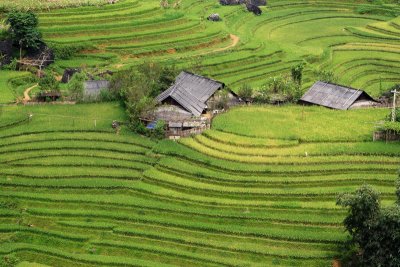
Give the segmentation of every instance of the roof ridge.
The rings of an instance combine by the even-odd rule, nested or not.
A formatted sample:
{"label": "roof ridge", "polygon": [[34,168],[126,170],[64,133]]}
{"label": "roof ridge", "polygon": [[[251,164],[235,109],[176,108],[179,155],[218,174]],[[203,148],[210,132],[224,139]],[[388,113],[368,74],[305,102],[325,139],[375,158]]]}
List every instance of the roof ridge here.
{"label": "roof ridge", "polygon": [[323,83],[327,85],[329,85],[327,84],[341,87],[348,89],[359,91],[363,91],[365,90],[355,88],[348,86],[335,83],[330,82],[318,81],[315,83],[321,82],[319,83]]}
{"label": "roof ridge", "polygon": [[204,76],[197,74],[191,72],[186,70],[183,70],[181,73],[183,72],[188,74],[191,75],[204,79],[206,79],[220,84],[225,85],[224,83],[213,79],[206,76]]}

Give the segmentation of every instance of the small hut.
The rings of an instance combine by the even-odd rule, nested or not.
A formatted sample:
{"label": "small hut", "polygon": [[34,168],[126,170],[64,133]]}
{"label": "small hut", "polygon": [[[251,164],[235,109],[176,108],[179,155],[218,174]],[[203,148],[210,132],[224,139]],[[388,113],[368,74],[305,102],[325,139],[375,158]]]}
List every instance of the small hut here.
{"label": "small hut", "polygon": [[219,104],[223,95],[224,105],[231,106],[244,103],[232,90],[223,90],[223,94],[217,93],[225,88],[225,84],[221,82],[185,71],[182,71],[177,77],[174,84],[168,89],[155,98],[159,105],[153,113],[147,118],[142,120],[149,122],[160,120],[166,121],[167,127],[167,136],[174,139],[185,136],[189,136],[192,134],[198,134],[210,127],[211,118],[214,114],[219,112]]}
{"label": "small hut", "polygon": [[105,80],[89,80],[91,81],[86,81],[84,84],[84,94],[86,97],[95,98],[99,97],[102,90],[108,90],[110,85],[109,81]]}
{"label": "small hut", "polygon": [[356,108],[365,107],[369,107],[377,105],[377,101],[376,101],[364,91],[360,90],[335,84],[318,81],[303,95],[299,102],[304,104],[311,105],[318,105],[334,109],[345,110]]}
{"label": "small hut", "polygon": [[37,94],[36,99],[38,102],[42,102],[55,101],[61,98],[61,93],[57,91],[48,91],[44,92],[41,92]]}
{"label": "small hut", "polygon": [[[191,73],[183,70],[176,79],[174,84],[168,89],[157,96],[156,101],[160,104],[174,105],[190,113],[194,116],[200,116],[208,111],[212,111],[215,103],[219,97],[216,93],[225,88],[225,84],[221,82],[202,76]],[[228,90],[227,103],[229,107],[243,102],[232,90]]]}

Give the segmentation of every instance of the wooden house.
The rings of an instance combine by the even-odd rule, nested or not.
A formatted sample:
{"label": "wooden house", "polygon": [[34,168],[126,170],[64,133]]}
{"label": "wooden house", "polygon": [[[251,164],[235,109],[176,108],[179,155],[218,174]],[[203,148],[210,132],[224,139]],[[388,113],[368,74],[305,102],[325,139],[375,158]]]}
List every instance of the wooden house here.
{"label": "wooden house", "polygon": [[318,105],[334,109],[342,110],[346,110],[356,108],[365,107],[369,107],[377,105],[377,101],[376,101],[369,95],[364,91],[335,84],[318,81],[303,95],[299,102],[300,103],[310,105]]}
{"label": "wooden house", "polygon": [[199,133],[209,128],[213,114],[219,113],[225,107],[221,107],[221,101],[228,107],[239,104],[244,103],[234,92],[225,88],[225,84],[221,82],[185,71],[182,71],[177,77],[174,84],[155,98],[159,105],[153,113],[151,117],[151,121],[162,120],[166,122],[167,128],[167,136],[173,139]]}
{"label": "wooden house", "polygon": [[[169,88],[156,97],[156,101],[160,104],[172,105],[189,112],[193,116],[198,117],[208,112],[211,112],[218,109],[217,105],[221,97],[218,93],[225,88],[225,84],[221,82],[185,71],[182,71],[176,79],[174,84]],[[231,106],[239,104],[243,102],[233,91],[227,89],[227,105]]]}

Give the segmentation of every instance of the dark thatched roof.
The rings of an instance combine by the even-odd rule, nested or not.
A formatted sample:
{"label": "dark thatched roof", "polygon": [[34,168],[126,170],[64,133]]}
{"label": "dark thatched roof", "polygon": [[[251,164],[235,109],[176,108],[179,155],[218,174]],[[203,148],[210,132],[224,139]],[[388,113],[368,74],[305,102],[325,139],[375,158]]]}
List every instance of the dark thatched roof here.
{"label": "dark thatched roof", "polygon": [[319,105],[335,109],[346,110],[350,108],[356,101],[361,99],[365,100],[374,101],[374,99],[365,92],[361,90],[346,87],[334,84],[327,83],[318,81],[306,92],[300,100],[300,102]]}
{"label": "dark thatched roof", "polygon": [[167,99],[171,98],[181,105],[182,107],[196,116],[200,116],[207,107],[206,102],[217,90],[222,89],[225,85],[223,83],[201,76],[188,72],[182,71],[176,79],[174,84],[168,89],[160,94],[156,99],[157,103],[161,103]]}

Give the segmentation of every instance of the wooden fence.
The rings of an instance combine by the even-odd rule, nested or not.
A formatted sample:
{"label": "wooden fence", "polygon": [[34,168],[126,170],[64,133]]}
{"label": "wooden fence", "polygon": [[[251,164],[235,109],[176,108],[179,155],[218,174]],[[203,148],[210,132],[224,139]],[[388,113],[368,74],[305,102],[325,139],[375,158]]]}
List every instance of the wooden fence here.
{"label": "wooden fence", "polygon": [[210,129],[210,124],[206,124],[206,125],[199,127],[195,127],[188,129],[185,130],[181,128],[171,128],[166,131],[166,137],[170,139],[178,139],[182,137],[188,137],[192,135],[200,134],[204,131],[208,129]]}
{"label": "wooden fence", "polygon": [[388,142],[393,141],[400,141],[400,134],[393,131],[387,130],[383,130],[385,131],[378,131],[374,132],[373,137],[373,141],[384,141]]}

